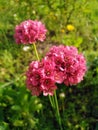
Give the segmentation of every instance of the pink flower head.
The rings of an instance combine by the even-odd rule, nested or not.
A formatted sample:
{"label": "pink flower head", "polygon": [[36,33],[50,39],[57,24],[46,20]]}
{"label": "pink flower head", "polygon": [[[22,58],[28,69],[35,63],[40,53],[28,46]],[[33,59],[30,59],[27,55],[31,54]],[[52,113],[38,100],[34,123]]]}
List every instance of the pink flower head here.
{"label": "pink flower head", "polygon": [[86,68],[86,61],[83,55],[82,54],[78,54],[78,52],[77,48],[76,48],[72,46],[65,46],[62,45],[58,46],[53,46],[47,54],[46,56],[48,60],[49,59],[53,62],[55,63],[54,74],[54,78],[56,83],[60,83],[64,82],[67,86],[70,85],[74,85],[78,83],[82,80],[83,80],[84,74],[85,76]]}
{"label": "pink flower head", "polygon": [[29,20],[25,21],[16,26],[15,31],[14,37],[16,41],[16,43],[21,44],[19,43],[25,44],[29,44],[27,43],[31,44],[37,41],[41,41],[41,42],[45,40],[46,36],[46,33],[47,31],[44,25],[39,21],[38,21]]}
{"label": "pink flower head", "polygon": [[55,86],[54,75],[54,67],[51,61],[47,60],[48,59],[44,59],[40,62],[36,61],[34,61],[30,64],[27,72],[26,75],[27,78],[26,79],[27,88],[32,92],[32,94],[37,96],[41,94],[42,92],[43,94],[43,95],[47,96],[49,93],[49,95],[53,95],[54,91],[57,87]]}

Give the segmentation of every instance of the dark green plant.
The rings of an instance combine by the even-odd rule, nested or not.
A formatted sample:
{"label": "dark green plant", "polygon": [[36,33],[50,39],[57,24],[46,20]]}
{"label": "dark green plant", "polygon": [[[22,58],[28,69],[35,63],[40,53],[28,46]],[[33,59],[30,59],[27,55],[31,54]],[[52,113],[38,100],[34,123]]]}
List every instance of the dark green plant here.
{"label": "dark green plant", "polygon": [[9,86],[0,85],[0,127],[2,127],[2,129],[6,130],[10,129],[14,130],[21,129],[25,130],[30,129],[28,130],[35,129],[36,129],[36,122],[37,124],[39,119],[35,116],[42,111],[43,106],[39,98],[30,95],[30,94],[27,90],[23,83],[25,81],[21,78],[22,81],[20,83],[19,80],[8,85]]}

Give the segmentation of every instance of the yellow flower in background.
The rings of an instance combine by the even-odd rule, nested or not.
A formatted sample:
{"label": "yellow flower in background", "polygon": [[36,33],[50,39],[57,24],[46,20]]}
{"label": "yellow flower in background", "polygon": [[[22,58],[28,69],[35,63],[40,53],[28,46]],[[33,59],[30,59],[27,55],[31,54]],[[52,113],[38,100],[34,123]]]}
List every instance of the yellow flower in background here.
{"label": "yellow flower in background", "polygon": [[66,31],[63,29],[61,29],[61,32],[64,33]]}
{"label": "yellow flower in background", "polygon": [[75,27],[73,25],[69,24],[67,26],[67,30],[70,31],[76,30],[75,29]]}

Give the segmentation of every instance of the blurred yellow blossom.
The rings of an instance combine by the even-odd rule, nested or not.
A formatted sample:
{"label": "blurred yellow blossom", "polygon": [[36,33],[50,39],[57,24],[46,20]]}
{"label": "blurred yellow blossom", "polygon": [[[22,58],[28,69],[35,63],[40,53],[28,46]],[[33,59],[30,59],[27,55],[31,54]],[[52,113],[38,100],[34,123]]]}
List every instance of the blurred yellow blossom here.
{"label": "blurred yellow blossom", "polygon": [[66,31],[63,29],[61,29],[61,32],[64,33]]}
{"label": "blurred yellow blossom", "polygon": [[69,24],[67,26],[67,30],[70,31],[76,30],[75,29],[75,27],[73,25]]}

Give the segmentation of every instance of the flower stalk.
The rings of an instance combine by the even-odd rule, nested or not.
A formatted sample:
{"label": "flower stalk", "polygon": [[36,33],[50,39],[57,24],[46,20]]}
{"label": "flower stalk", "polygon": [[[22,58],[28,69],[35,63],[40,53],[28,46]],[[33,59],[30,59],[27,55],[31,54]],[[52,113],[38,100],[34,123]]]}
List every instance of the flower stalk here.
{"label": "flower stalk", "polygon": [[57,98],[56,91],[54,93],[55,103],[56,103],[57,115],[58,121],[60,126],[60,130],[64,130],[62,129],[61,120],[59,109]]}
{"label": "flower stalk", "polygon": [[62,127],[60,114],[59,109],[58,102],[57,98],[56,91],[55,91],[53,96],[49,96],[49,99],[53,109],[56,110],[56,117],[60,127],[60,130],[63,130]]}
{"label": "flower stalk", "polygon": [[52,107],[55,108],[54,100],[49,94],[48,98],[49,96],[49,100]]}
{"label": "flower stalk", "polygon": [[36,57],[38,61],[40,60],[37,49],[35,43],[33,43],[33,47],[35,52]]}

